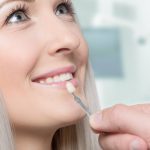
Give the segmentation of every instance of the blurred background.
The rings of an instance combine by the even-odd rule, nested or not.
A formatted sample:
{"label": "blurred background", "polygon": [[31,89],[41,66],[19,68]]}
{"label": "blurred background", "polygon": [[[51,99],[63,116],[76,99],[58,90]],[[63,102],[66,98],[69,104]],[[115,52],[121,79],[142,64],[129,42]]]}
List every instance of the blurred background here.
{"label": "blurred background", "polygon": [[118,103],[130,104],[143,103],[149,103],[150,101],[150,47],[150,16],[149,18],[150,10],[150,0],[84,0],[73,0],[76,12],[84,35],[89,45],[90,55],[91,62],[93,66],[96,79],[96,83],[101,104],[102,108],[106,107],[111,106]]}

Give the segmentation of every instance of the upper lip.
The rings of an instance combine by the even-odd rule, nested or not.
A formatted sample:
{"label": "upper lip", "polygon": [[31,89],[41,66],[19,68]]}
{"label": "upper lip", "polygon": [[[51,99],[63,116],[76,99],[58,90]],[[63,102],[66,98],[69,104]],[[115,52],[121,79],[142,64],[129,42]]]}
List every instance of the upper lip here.
{"label": "upper lip", "polygon": [[76,71],[76,66],[74,65],[70,65],[72,66],[69,66],[58,68],[52,70],[51,68],[51,70],[44,73],[42,73],[38,75],[37,75],[34,77],[32,79],[33,82],[37,81],[37,80],[46,78],[51,77],[62,74],[68,73],[72,73],[74,76],[74,74]]}

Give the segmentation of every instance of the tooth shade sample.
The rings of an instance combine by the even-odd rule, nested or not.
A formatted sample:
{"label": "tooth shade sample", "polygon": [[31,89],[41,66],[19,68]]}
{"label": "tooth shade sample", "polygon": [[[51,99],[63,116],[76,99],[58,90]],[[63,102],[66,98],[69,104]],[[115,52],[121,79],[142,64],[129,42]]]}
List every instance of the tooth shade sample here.
{"label": "tooth shade sample", "polygon": [[75,89],[74,85],[70,82],[67,82],[66,85],[67,91],[72,94],[73,93],[74,93],[76,89]]}

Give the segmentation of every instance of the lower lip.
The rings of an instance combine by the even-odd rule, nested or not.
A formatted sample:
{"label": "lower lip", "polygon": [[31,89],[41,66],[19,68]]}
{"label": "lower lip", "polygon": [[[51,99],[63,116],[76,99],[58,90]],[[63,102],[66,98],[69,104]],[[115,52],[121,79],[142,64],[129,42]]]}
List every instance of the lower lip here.
{"label": "lower lip", "polygon": [[[51,84],[46,83],[48,84],[44,83],[46,84],[42,83],[44,84],[41,83],[35,82],[32,82],[37,85],[46,87],[59,88],[64,88],[62,89],[66,88],[66,84],[68,81],[63,81],[63,82],[49,83]],[[69,82],[71,82],[76,88],[79,84],[78,80],[74,78],[75,79],[69,80]]]}

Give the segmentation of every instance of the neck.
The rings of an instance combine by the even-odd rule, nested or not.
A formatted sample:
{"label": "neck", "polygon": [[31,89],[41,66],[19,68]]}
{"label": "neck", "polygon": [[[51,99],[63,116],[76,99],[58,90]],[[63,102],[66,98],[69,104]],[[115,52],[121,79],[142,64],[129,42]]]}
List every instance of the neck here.
{"label": "neck", "polygon": [[15,130],[14,138],[15,142],[14,140],[16,146],[16,150],[52,150],[51,146],[52,142],[52,138],[53,138],[55,132],[46,131],[42,132],[36,131],[18,130],[16,132]]}

